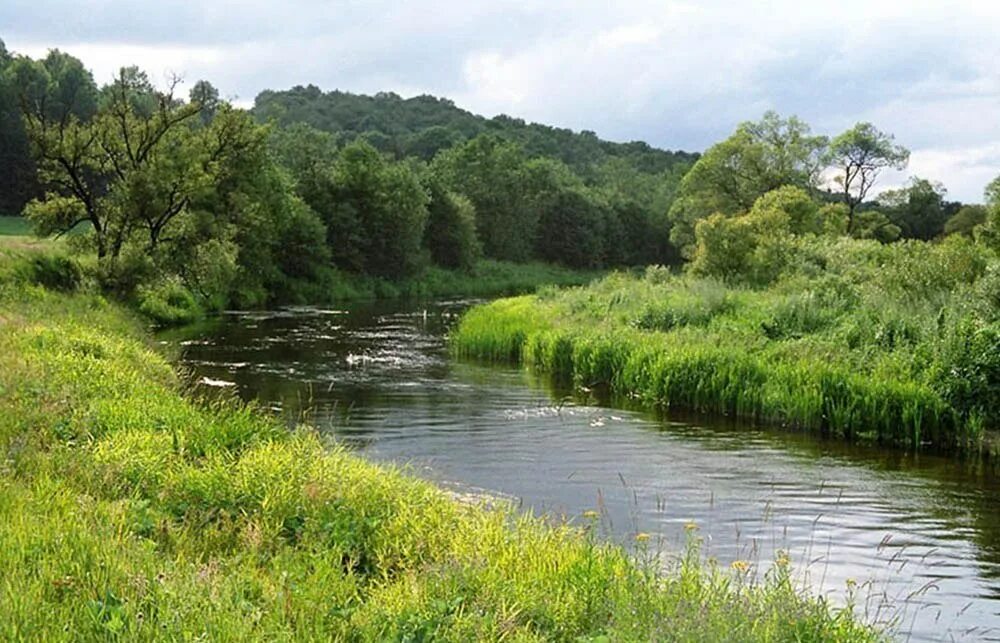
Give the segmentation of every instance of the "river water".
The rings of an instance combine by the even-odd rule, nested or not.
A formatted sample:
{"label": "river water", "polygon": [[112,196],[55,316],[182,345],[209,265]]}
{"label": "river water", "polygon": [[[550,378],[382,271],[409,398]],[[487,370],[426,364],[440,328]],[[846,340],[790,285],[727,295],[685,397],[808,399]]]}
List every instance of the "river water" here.
{"label": "river water", "polygon": [[482,493],[509,498],[524,509],[577,521],[584,510],[599,510],[603,534],[628,546],[638,532],[652,533],[654,546],[668,553],[680,549],[696,524],[706,554],[721,561],[746,560],[761,574],[780,549],[790,554],[800,582],[842,604],[851,586],[859,614],[870,620],[892,624],[898,638],[906,640],[1000,640],[1000,477],[989,467],[948,458],[845,445],[780,431],[736,426],[704,418],[659,417],[646,412],[614,409],[567,394],[519,369],[466,363],[449,357],[445,335],[468,301],[420,303],[388,303],[227,314],[211,323],[162,336],[204,390],[233,390],[293,420],[303,417],[370,459],[407,465],[417,474],[462,493]]}

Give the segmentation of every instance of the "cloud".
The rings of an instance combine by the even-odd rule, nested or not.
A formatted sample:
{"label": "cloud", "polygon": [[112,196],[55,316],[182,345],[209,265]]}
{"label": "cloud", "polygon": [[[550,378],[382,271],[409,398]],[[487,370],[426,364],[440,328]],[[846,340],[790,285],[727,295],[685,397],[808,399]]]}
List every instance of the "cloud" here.
{"label": "cloud", "polygon": [[226,95],[247,104],[261,89],[312,83],[325,88],[365,92],[389,90],[405,95],[428,93],[448,96],[464,107],[488,115],[503,113],[574,129],[588,129],[615,140],[642,139],[667,148],[702,149],[728,134],[739,121],[759,117],[767,108],[802,117],[819,132],[833,134],[860,120],[871,120],[914,150],[910,171],[946,182],[954,198],[978,200],[984,182],[1000,169],[988,150],[1000,142],[1000,75],[999,4],[968,0],[946,4],[929,0],[895,1],[846,0],[836,3],[640,0],[615,4],[594,0],[460,2],[453,0],[402,3],[379,0],[265,2],[261,0],[207,3],[176,0],[137,4],[124,0],[6,0],[0,8],[3,37],[11,49],[37,55],[52,45],[76,54],[94,69],[98,81],[109,78],[119,64],[137,63],[157,79],[166,71],[184,72],[187,79],[209,78]]}

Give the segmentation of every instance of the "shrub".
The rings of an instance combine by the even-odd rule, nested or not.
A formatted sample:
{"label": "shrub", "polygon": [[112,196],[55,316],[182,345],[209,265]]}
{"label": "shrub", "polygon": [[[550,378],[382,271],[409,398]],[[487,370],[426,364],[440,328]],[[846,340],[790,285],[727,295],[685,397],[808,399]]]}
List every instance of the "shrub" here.
{"label": "shrub", "polygon": [[67,292],[78,290],[84,276],[78,262],[64,256],[48,254],[41,254],[34,257],[31,262],[33,280],[46,288]]}
{"label": "shrub", "polygon": [[203,313],[193,294],[178,281],[173,278],[154,285],[140,287],[137,292],[138,309],[157,324],[163,326],[180,325],[192,322],[201,317]]}
{"label": "shrub", "polygon": [[937,373],[937,382],[945,398],[964,418],[980,418],[990,427],[1000,426],[1000,323],[978,324],[971,318],[967,317],[960,320],[956,325],[954,334],[950,337]]}

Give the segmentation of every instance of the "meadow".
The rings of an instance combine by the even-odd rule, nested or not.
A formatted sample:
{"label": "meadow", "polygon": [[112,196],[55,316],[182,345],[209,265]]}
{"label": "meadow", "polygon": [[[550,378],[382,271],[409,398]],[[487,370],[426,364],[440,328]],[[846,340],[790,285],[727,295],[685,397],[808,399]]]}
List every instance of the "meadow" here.
{"label": "meadow", "polygon": [[304,426],[290,432],[266,413],[234,401],[199,402],[183,392],[171,365],[152,348],[143,320],[89,288],[86,275],[55,243],[0,241],[0,475],[0,638],[7,640],[439,640],[582,641],[631,640],[873,640],[881,635],[857,622],[850,608],[837,608],[805,594],[792,582],[787,559],[779,560],[761,581],[751,583],[747,561],[707,562],[699,554],[696,529],[687,548],[659,561],[640,538],[634,553],[598,540],[592,516],[579,516],[570,524],[522,514],[505,505],[462,502],[402,469],[368,463]]}
{"label": "meadow", "polygon": [[796,240],[795,265],[776,281],[762,288],[735,284],[695,274],[652,267],[643,272],[617,273],[582,288],[543,291],[534,296],[501,300],[469,311],[453,335],[453,346],[460,355],[489,360],[517,361],[586,389],[606,389],[613,395],[664,409],[678,408],[816,432],[845,439],[920,448],[928,447],[988,453],[995,452],[1000,368],[1000,328],[997,323],[1000,277],[991,251],[958,236],[941,243],[906,242],[889,245],[846,238],[803,237]]}
{"label": "meadow", "polygon": [[30,234],[30,223],[22,217],[16,216],[6,216],[0,215],[0,236],[21,236]]}

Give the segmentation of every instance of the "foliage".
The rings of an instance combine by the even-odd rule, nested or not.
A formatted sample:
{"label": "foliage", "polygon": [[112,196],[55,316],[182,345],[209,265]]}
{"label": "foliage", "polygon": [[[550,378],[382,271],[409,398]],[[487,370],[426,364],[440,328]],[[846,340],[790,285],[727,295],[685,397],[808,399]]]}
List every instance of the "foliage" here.
{"label": "foliage", "polygon": [[[643,278],[618,273],[586,287],[549,295],[503,300],[470,310],[452,337],[459,354],[490,359],[516,359],[589,388],[606,386],[616,395],[663,407],[678,407],[825,433],[846,439],[909,446],[976,450],[988,448],[985,431],[999,429],[1000,372],[996,364],[1000,295],[993,252],[958,235],[936,245],[913,240],[892,244],[823,235],[786,236],[782,244],[775,243],[775,230],[787,229],[787,214],[765,205],[774,199],[765,199],[755,213],[732,217],[715,215],[699,224],[699,253],[689,275],[673,275],[662,269],[650,269]],[[785,254],[758,264],[763,250]]]}
{"label": "foliage", "polygon": [[305,87],[297,86],[285,91],[264,90],[255,98],[254,115],[263,122],[274,121],[283,127],[300,123],[331,133],[342,134],[350,140],[363,135],[380,150],[398,156],[415,156],[429,162],[436,154],[484,134],[494,135],[519,145],[529,157],[545,157],[560,160],[581,175],[589,175],[594,167],[611,160],[621,160],[640,173],[659,174],[681,163],[693,162],[697,155],[656,149],[643,142],[617,143],[601,140],[591,132],[577,132],[532,123],[502,115],[490,120],[463,110],[447,99],[424,95],[405,99],[391,92],[382,92],[370,97],[339,91],[323,92],[317,87],[310,85]]}
{"label": "foliage", "polygon": [[429,198],[427,224],[424,233],[423,245],[427,248],[435,265],[452,269],[471,270],[482,255],[482,248],[476,233],[476,214],[474,205],[464,196],[447,191],[433,176],[426,181]]}
{"label": "foliage", "polygon": [[690,266],[691,273],[714,277],[733,283],[745,283],[759,286],[771,283],[786,269],[796,251],[794,235],[822,233],[826,228],[820,208],[804,190],[791,186],[786,186],[767,193],[759,197],[747,214],[729,217],[717,213],[697,223],[695,230],[697,244]]}
{"label": "foliage", "polygon": [[[387,162],[379,152],[365,142],[354,142],[342,150],[332,169],[332,193],[334,205],[331,209],[318,211],[326,219],[337,267],[385,278],[398,278],[415,274],[419,268],[420,252],[427,215],[428,197],[415,174],[407,165]],[[354,247],[337,248],[339,244],[349,244]]]}
{"label": "foliage", "polygon": [[977,227],[986,223],[988,210],[985,206],[972,204],[963,206],[945,222],[943,229],[944,235],[959,234],[972,238]]}
{"label": "foliage", "polygon": [[861,239],[874,239],[884,243],[889,243],[900,239],[902,235],[902,229],[891,221],[889,217],[877,210],[865,209],[855,214],[851,231],[853,237]]}
{"label": "foliage", "polygon": [[538,212],[531,207],[524,189],[527,178],[526,159],[521,149],[516,145],[491,136],[480,136],[460,146],[444,151],[433,160],[432,171],[447,188],[465,196],[473,203],[476,213],[477,233],[487,257],[515,261],[526,261],[532,257],[538,226]]}
{"label": "foliage", "polygon": [[855,224],[854,217],[856,209],[865,199],[882,171],[887,168],[901,170],[905,167],[909,159],[909,150],[894,142],[894,137],[879,130],[870,123],[861,122],[831,140],[826,156],[827,163],[836,167],[840,171],[834,180],[840,187],[842,199],[848,206],[848,231],[852,232]]}
{"label": "foliage", "polygon": [[907,185],[900,189],[885,191],[878,196],[877,201],[891,222],[899,228],[903,237],[929,240],[938,236],[943,232],[949,216],[944,199],[946,192],[942,184],[912,176]]}
{"label": "foliage", "polygon": [[192,293],[176,279],[171,279],[155,285],[140,286],[137,295],[137,309],[157,324],[163,326],[181,325],[193,322],[200,317],[201,311]]}
{"label": "foliage", "polygon": [[809,190],[817,184],[820,167],[820,157],[826,142],[823,137],[811,135],[809,126],[794,116],[784,120],[774,112],[767,112],[759,122],[743,122],[730,137],[708,149],[684,177],[675,200],[670,208],[671,240],[689,258],[695,249],[694,229],[697,222],[715,213],[731,215],[747,211],[761,195],[787,185]]}
{"label": "foliage", "polygon": [[784,561],[759,584],[702,560],[696,539],[662,564],[597,540],[591,523],[559,524],[520,514],[503,502],[491,507],[460,503],[433,485],[396,468],[368,463],[303,426],[290,431],[265,414],[228,400],[196,404],[178,395],[175,375],[128,314],[95,294],[55,294],[28,282],[2,284],[0,294],[0,447],[6,455],[0,475],[0,589],[5,597],[0,636],[6,640],[125,639],[324,640],[544,640],[777,639],[874,640],[880,635],[857,622],[850,608],[836,608],[797,591]]}

